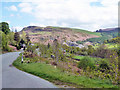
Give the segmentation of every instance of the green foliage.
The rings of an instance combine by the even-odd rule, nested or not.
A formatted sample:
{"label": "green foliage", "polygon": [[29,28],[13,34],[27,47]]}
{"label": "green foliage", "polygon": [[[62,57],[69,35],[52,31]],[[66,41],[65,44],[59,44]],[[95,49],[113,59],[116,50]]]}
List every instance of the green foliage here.
{"label": "green foliage", "polygon": [[109,43],[116,43],[116,44],[120,43],[120,37],[114,37],[116,38],[111,38],[113,39],[106,41]]}
{"label": "green foliage", "polygon": [[76,41],[76,43],[81,44],[85,43],[82,41]]}
{"label": "green foliage", "polygon": [[77,87],[82,88],[80,87],[84,88],[82,87],[89,88],[119,88],[116,86],[111,84],[111,82],[106,80],[96,79],[91,79],[87,77],[83,76],[80,76],[74,75],[70,73],[63,72],[59,69],[58,68],[54,68],[53,66],[45,64],[46,63],[28,63],[30,64],[25,63],[21,64],[21,57],[18,57],[16,61],[14,61],[13,65],[22,70],[32,74],[40,77],[50,81],[59,81],[64,82],[70,84],[68,83],[73,83],[70,85],[74,84],[72,85],[77,85]]}
{"label": "green foliage", "polygon": [[88,47],[87,51],[88,55],[92,55],[93,54],[95,50],[94,49],[91,45],[88,45]]}
{"label": "green foliage", "polygon": [[53,52],[55,56],[56,61],[58,62],[59,56],[59,50],[60,44],[59,44],[57,39],[56,38],[53,42]]}
{"label": "green foliage", "polygon": [[100,63],[99,68],[104,69],[110,69],[109,62],[106,60],[101,60],[99,63],[99,65]]}
{"label": "green foliage", "polygon": [[14,36],[14,32],[10,32],[7,34],[8,42],[9,44],[15,46]]}
{"label": "green foliage", "polygon": [[27,44],[27,48],[26,51],[34,53],[35,49],[36,49],[36,46],[28,45]]}
{"label": "green foliage", "polygon": [[22,38],[24,41],[28,41],[26,39],[26,35],[25,31],[22,31]]}
{"label": "green foliage", "polygon": [[9,25],[7,22],[1,22],[0,25],[0,30],[4,32],[6,34],[8,34],[10,32]]}
{"label": "green foliage", "polygon": [[3,51],[8,51],[9,50],[8,43],[8,39],[6,35],[6,34],[1,31],[0,30],[0,35],[1,39],[2,43],[1,41],[1,46]]}
{"label": "green foliage", "polygon": [[41,57],[43,57],[48,53],[50,52],[47,52],[47,46],[42,44],[39,45],[39,50],[41,53]]}
{"label": "green foliage", "polygon": [[87,57],[84,57],[83,60],[82,58],[78,64],[78,68],[83,68],[85,70],[88,66],[92,69],[95,69],[95,62]]}
{"label": "green foliage", "polygon": [[110,37],[108,36],[101,36],[103,37],[94,38],[90,38],[84,41],[84,42],[88,41],[94,43],[94,42],[101,43],[102,43],[106,40],[110,39]]}
{"label": "green foliage", "polygon": [[27,45],[29,41],[30,43],[30,38],[28,32],[26,35],[27,43]]}
{"label": "green foliage", "polygon": [[50,44],[48,42],[47,48],[48,46],[48,50],[50,48]]}
{"label": "green foliage", "polygon": [[14,36],[14,40],[18,43],[19,43],[20,39],[19,33],[17,32],[15,32]]}
{"label": "green foliage", "polygon": [[112,50],[105,48],[105,45],[103,44],[101,45],[97,48],[96,49],[93,54],[92,56],[103,58],[109,58],[111,54],[112,54],[114,50]]}

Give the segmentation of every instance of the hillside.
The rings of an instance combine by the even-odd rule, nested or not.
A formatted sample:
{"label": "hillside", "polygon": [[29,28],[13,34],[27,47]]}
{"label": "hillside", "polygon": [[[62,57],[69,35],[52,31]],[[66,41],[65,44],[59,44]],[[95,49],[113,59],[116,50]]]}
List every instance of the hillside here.
{"label": "hillside", "polygon": [[35,42],[33,43],[37,42],[44,43],[44,44],[51,43],[56,37],[60,42],[67,41],[81,41],[91,38],[95,38],[100,36],[100,33],[96,32],[92,32],[80,29],[68,28],[58,27],[54,27],[50,26],[44,27],[33,26],[30,26],[23,28],[21,32],[18,33],[22,34],[22,31],[26,31],[24,32],[29,33],[30,38],[31,42]]}
{"label": "hillside", "polygon": [[100,34],[101,34],[101,37],[95,38],[90,38],[85,40],[84,42],[88,41],[93,43],[97,42],[98,43],[102,43],[106,40],[109,40],[118,36],[119,28],[107,28],[105,29],[100,29],[95,31]]}
{"label": "hillside", "polygon": [[115,32],[113,31],[118,32],[119,28],[107,28],[105,29],[100,29],[95,31],[98,32]]}
{"label": "hillside", "polygon": [[100,29],[95,31],[98,32],[102,34],[103,35],[107,35],[112,36],[113,39],[114,37],[118,36],[118,32],[120,28],[107,28],[105,29]]}

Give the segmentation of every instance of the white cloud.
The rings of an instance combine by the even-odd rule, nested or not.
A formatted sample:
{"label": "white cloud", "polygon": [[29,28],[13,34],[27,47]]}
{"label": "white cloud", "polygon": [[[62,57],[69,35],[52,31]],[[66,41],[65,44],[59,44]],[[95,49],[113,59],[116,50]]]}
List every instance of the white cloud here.
{"label": "white cloud", "polygon": [[13,5],[9,7],[8,8],[8,9],[14,11],[18,11],[17,7]]}
{"label": "white cloud", "polygon": [[[35,1],[29,0],[23,0],[23,2],[19,4],[19,7],[22,9],[19,11],[33,15],[36,19],[36,22],[32,22],[37,25],[37,23],[40,25],[46,26],[48,25],[53,26],[57,26],[74,27],[78,27],[83,29],[87,29],[93,31],[97,30],[98,29],[103,28],[116,27],[118,22],[118,0],[58,0],[33,0]],[[99,2],[103,5],[99,6],[91,6],[91,3],[95,2]],[[26,1],[30,1],[33,3],[28,2]]]}
{"label": "white cloud", "polygon": [[21,9],[21,12],[30,13],[31,13],[33,8],[32,5],[33,4],[27,3],[22,3],[18,5]]}

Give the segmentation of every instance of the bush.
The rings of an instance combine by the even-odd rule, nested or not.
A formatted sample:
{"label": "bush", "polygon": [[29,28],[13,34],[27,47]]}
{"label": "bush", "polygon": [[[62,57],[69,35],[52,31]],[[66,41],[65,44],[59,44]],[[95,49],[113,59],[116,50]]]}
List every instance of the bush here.
{"label": "bush", "polygon": [[18,44],[17,49],[18,50],[22,49],[21,48]]}
{"label": "bush", "polygon": [[100,63],[99,68],[104,69],[108,69],[109,71],[109,63],[105,60],[101,60]]}
{"label": "bush", "polygon": [[95,63],[92,59],[88,57],[84,57],[83,60],[82,58],[78,64],[78,68],[83,68],[85,70],[89,65],[90,69],[94,69],[95,67]]}

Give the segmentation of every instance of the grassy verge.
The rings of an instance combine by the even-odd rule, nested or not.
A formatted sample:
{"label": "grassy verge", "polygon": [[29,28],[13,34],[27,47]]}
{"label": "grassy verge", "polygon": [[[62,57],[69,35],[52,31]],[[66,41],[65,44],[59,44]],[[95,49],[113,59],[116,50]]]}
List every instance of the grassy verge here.
{"label": "grassy verge", "polygon": [[87,77],[74,75],[73,74],[64,72],[57,68],[55,68],[55,67],[48,64],[42,63],[25,63],[21,64],[21,57],[18,57],[17,60],[16,59],[13,63],[13,65],[19,69],[32,74],[40,77],[49,81],[53,82],[58,81],[67,83],[72,85],[76,85],[76,87],[83,88],[117,88],[117,86],[113,85],[112,84],[110,81],[106,80],[95,79],[91,79]]}

